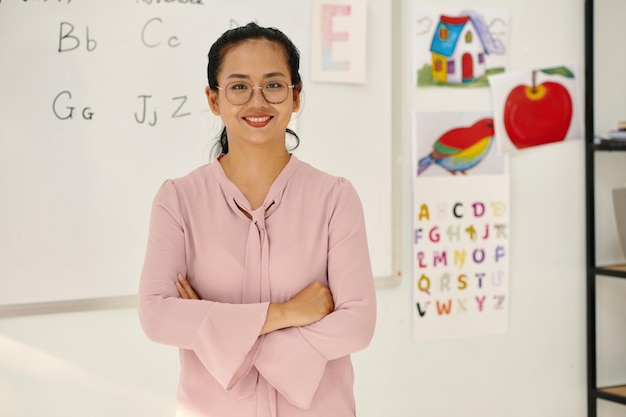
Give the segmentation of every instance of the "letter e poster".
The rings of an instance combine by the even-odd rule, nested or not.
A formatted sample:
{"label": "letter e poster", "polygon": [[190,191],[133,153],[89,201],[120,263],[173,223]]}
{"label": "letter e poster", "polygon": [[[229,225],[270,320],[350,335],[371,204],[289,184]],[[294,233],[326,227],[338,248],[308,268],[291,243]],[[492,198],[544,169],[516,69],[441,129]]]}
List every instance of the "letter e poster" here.
{"label": "letter e poster", "polygon": [[313,82],[366,83],[367,15],[367,5],[365,0],[313,0],[312,5],[312,41],[311,64],[311,78]]}

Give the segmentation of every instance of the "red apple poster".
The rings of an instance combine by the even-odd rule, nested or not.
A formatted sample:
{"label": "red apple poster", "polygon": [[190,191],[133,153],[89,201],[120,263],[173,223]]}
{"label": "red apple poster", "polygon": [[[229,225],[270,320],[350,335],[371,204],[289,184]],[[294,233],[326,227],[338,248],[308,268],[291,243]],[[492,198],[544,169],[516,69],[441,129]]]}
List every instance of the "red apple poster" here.
{"label": "red apple poster", "polygon": [[573,65],[520,71],[489,76],[492,97],[495,133],[499,151],[506,153],[510,153],[537,146],[558,143],[568,140],[580,139],[583,133],[582,124],[582,111],[577,88],[578,81]]}
{"label": "red apple poster", "polygon": [[506,156],[499,153],[496,148],[493,117],[491,112],[483,111],[447,111],[443,112],[427,111],[413,112],[413,149],[416,165],[413,170],[419,178],[442,176],[447,177],[455,176],[504,174],[506,167],[505,160]]}
{"label": "red apple poster", "polygon": [[415,8],[413,12],[412,25],[412,61],[416,87],[448,87],[459,88],[488,87],[487,76],[500,73],[506,70],[508,58],[507,38],[509,29],[508,11],[495,9],[431,8]]}
{"label": "red apple poster", "polygon": [[413,339],[418,342],[428,342],[500,334],[508,332],[509,289],[509,220],[510,216],[509,177],[505,175],[488,175],[484,176],[468,176],[420,178],[414,177],[413,221],[412,322]]}

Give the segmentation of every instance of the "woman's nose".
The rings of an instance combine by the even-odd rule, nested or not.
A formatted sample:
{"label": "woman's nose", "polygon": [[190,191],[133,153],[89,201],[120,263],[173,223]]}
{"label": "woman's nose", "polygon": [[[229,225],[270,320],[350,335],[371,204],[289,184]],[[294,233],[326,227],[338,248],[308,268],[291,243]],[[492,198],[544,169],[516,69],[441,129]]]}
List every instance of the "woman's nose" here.
{"label": "woman's nose", "polygon": [[251,102],[264,105],[268,103],[264,96],[262,87],[258,86],[256,87],[252,87],[252,95],[250,100]]}

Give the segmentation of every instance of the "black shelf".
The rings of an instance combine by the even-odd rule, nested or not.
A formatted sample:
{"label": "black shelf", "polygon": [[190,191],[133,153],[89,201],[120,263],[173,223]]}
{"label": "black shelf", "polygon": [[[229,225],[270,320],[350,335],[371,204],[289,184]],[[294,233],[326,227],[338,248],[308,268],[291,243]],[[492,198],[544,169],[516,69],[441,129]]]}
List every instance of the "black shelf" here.
{"label": "black shelf", "polygon": [[607,144],[601,143],[592,143],[588,145],[588,150],[591,151],[606,151],[610,152],[614,151],[617,152],[621,152],[626,151],[626,143]]}
{"label": "black shelf", "polygon": [[596,215],[595,211],[596,199],[596,154],[607,152],[626,152],[626,144],[621,141],[609,141],[594,134],[596,130],[594,117],[595,109],[594,97],[595,91],[595,79],[594,56],[595,42],[594,17],[595,11],[594,2],[598,3],[605,0],[584,0],[585,54],[585,183],[586,207],[585,221],[586,243],[586,331],[587,339],[586,343],[587,385],[587,417],[596,417],[598,399],[626,405],[626,385],[599,387],[597,379],[597,333],[596,329],[597,307],[596,293],[597,277],[602,276],[620,279],[626,278],[626,264],[616,265],[598,265],[596,261]]}
{"label": "black shelf", "polygon": [[621,264],[619,265],[614,265],[598,266],[591,269],[590,273],[594,275],[599,275],[626,279],[626,264]]}
{"label": "black shelf", "polygon": [[626,405],[626,385],[619,385],[617,386],[603,387],[595,390],[595,396],[596,398],[618,403]]}

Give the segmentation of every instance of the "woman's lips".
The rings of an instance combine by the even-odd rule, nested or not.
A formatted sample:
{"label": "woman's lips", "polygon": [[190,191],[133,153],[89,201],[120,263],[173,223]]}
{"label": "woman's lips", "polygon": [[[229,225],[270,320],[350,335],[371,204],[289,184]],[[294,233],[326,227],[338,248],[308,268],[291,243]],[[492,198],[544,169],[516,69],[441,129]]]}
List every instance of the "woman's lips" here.
{"label": "woman's lips", "polygon": [[243,118],[248,124],[254,127],[262,127],[267,125],[272,118],[272,116],[248,116]]}

